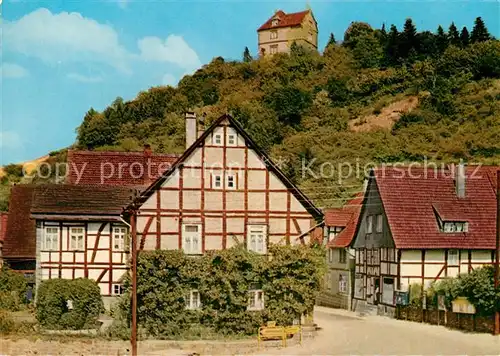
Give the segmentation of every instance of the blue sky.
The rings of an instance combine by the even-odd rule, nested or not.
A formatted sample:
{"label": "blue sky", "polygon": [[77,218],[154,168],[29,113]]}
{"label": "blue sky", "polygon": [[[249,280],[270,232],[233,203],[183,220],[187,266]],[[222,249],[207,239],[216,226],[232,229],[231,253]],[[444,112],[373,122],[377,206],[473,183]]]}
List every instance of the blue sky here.
{"label": "blue sky", "polygon": [[[72,144],[75,139],[75,130],[90,106],[102,111],[118,95],[129,101],[140,91],[162,84],[175,84],[185,73],[190,73],[216,56],[238,60],[245,46],[256,54],[256,29],[279,8],[288,13],[306,8],[306,1],[233,1],[91,0],[62,1],[3,0],[2,6],[1,109],[0,147],[1,153],[0,164],[29,160]],[[379,1],[324,1],[309,1],[319,25],[319,45],[323,48],[331,31],[340,39],[351,21],[366,21],[374,27],[394,23],[400,29],[406,17],[412,17],[419,29],[435,30],[440,23],[446,28],[453,20],[459,28],[465,25],[471,30],[475,16],[482,16],[492,34],[500,36],[500,10],[498,1]]]}

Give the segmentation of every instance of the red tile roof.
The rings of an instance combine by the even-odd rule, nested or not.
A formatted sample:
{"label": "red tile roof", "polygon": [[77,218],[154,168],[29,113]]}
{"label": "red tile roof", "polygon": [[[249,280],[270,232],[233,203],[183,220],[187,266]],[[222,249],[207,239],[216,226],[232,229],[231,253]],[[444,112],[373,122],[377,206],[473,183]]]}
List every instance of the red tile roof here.
{"label": "red tile roof", "polygon": [[137,196],[138,191],[130,187],[121,187],[102,185],[81,185],[59,184],[38,185],[35,190],[31,210],[32,215],[45,214],[48,218],[52,214],[73,216],[78,215],[107,216],[116,216],[121,214],[124,208],[128,206],[133,199]]}
{"label": "red tile roof", "polygon": [[3,242],[5,237],[6,230],[8,217],[8,213],[4,212],[1,212],[0,215],[0,242]]}
{"label": "red tile roof", "polygon": [[163,173],[168,170],[177,159],[179,155],[173,154],[155,154],[147,151],[138,152],[83,151],[73,150],[68,150],[68,170],[67,183],[72,184],[97,185],[134,186],[146,186],[159,177]]}
{"label": "red tile roof", "polygon": [[[304,17],[308,14],[310,10],[300,11],[302,12],[291,13],[287,14],[281,10],[279,10],[262,25],[257,31],[268,30],[268,29],[298,26],[301,24],[304,19]],[[280,19],[277,25],[273,26],[272,23],[273,20],[276,16]]]}
{"label": "red tile roof", "polygon": [[336,248],[348,247],[351,243],[354,237],[361,210],[361,206],[363,199],[363,194],[361,193],[349,201],[340,209],[330,209],[325,212],[325,222],[326,226],[333,226],[344,227],[344,229],[331,241],[327,244],[327,247]]}
{"label": "red tile roof", "polygon": [[36,256],[36,240],[35,221],[30,218],[30,211],[32,203],[33,192],[36,186],[34,185],[17,185],[12,187],[9,203],[9,216],[7,223],[3,248],[3,255],[5,259],[25,257],[34,259]]}
{"label": "red tile roof", "polygon": [[[495,249],[496,219],[496,172],[500,167],[477,167],[469,166],[466,170],[466,194],[464,198],[457,197],[453,169],[448,168],[439,170],[418,168],[404,169],[375,169],[374,174],[375,178],[396,247],[404,249],[419,248],[452,248],[475,249]],[[468,222],[468,232],[460,233],[445,233],[440,230],[436,213],[443,220],[459,221]]]}

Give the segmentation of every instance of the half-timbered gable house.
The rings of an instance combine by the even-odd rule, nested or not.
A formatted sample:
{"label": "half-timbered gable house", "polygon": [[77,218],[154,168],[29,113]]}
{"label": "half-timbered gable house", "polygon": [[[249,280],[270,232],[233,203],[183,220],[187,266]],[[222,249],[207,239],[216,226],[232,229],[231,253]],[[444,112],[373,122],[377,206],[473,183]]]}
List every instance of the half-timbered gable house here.
{"label": "half-timbered gable house", "polygon": [[36,257],[37,268],[36,279],[37,285],[44,280],[56,278],[71,279],[83,277],[95,280],[98,284],[104,297],[110,297],[121,294],[121,279],[128,269],[129,233],[128,226],[121,217],[122,210],[136,197],[136,190],[125,187],[56,184],[51,185],[42,185],[35,188],[31,210],[31,218],[36,221]]}
{"label": "half-timbered gable house", "polygon": [[354,304],[364,308],[366,304],[379,305],[378,311],[391,314],[394,310],[394,290],[407,291],[410,285],[419,284],[423,290],[433,281],[447,277],[453,277],[484,265],[493,263],[495,254],[496,190],[496,167],[464,166],[460,165],[439,169],[427,169],[414,167],[382,168],[372,171],[366,191],[353,245],[356,255]]}
{"label": "half-timbered gable house", "polygon": [[321,229],[323,215],[310,201],[257,146],[236,120],[226,114],[215,121],[206,131],[199,130],[195,114],[187,113],[186,118],[186,150],[171,168],[157,180],[136,200],[137,214],[137,234],[140,250],[165,249],[183,249],[186,254],[200,255],[209,250],[225,249],[242,242],[249,250],[265,254],[269,243],[298,244],[308,244],[311,235]]}

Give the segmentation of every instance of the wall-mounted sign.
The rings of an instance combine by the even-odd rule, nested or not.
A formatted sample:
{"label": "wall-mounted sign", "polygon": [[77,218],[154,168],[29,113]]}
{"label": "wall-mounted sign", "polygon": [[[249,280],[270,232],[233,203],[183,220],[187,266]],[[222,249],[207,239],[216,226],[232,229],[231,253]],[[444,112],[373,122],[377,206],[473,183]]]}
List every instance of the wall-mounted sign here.
{"label": "wall-mounted sign", "polygon": [[409,304],[409,294],[408,292],[400,291],[395,291],[394,294],[394,301],[396,305],[400,305],[405,306]]}
{"label": "wall-mounted sign", "polygon": [[452,302],[452,310],[454,313],[471,314],[475,314],[476,312],[475,306],[468,301],[466,297],[458,297],[453,301]]}

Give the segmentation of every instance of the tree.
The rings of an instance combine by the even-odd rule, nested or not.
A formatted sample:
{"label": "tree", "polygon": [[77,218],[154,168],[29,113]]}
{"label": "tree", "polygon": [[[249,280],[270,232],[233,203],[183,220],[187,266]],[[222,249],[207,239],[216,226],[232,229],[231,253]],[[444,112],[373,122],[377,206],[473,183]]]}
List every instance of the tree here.
{"label": "tree", "polygon": [[464,47],[468,46],[470,41],[469,36],[469,32],[466,26],[464,26],[461,31],[460,36],[461,45]]}
{"label": "tree", "polygon": [[342,45],[347,48],[352,49],[355,47],[357,42],[359,38],[368,34],[372,34],[374,31],[370,25],[366,23],[362,22],[352,22],[346,31],[344,35],[344,40]]}
{"label": "tree", "polygon": [[460,46],[461,44],[460,35],[458,31],[456,26],[455,26],[454,22],[452,22],[449,28],[448,33],[448,38],[449,42],[451,45]]}
{"label": "tree", "polygon": [[487,40],[491,39],[491,36],[488,31],[486,27],[484,22],[481,17],[477,17],[474,23],[474,25],[473,29],[471,33],[470,39],[472,43],[481,42],[487,41]]}
{"label": "tree", "polygon": [[330,35],[327,45],[326,44],[325,49],[329,48],[330,46],[334,46],[336,45],[336,41],[333,33],[330,33]]}
{"label": "tree", "polygon": [[359,36],[354,47],[352,51],[353,56],[358,63],[361,68],[373,68],[378,67],[381,63],[383,56],[383,49],[379,41],[376,37],[374,32],[368,33]]}
{"label": "tree", "polygon": [[415,26],[413,23],[411,18],[407,18],[405,22],[403,31],[401,35],[400,48],[400,56],[407,59],[412,49],[416,52],[418,50],[417,35],[417,31]]}
{"label": "tree", "polygon": [[387,39],[385,51],[386,57],[386,64],[391,65],[398,64],[400,56],[400,36],[396,26],[392,23]]}
{"label": "tree", "polygon": [[441,25],[439,25],[437,30],[436,39],[436,45],[439,52],[439,53],[443,53],[446,49],[448,46],[448,38]]}
{"label": "tree", "polygon": [[243,61],[247,63],[252,61],[253,59],[248,48],[249,47],[245,47],[243,54]]}

